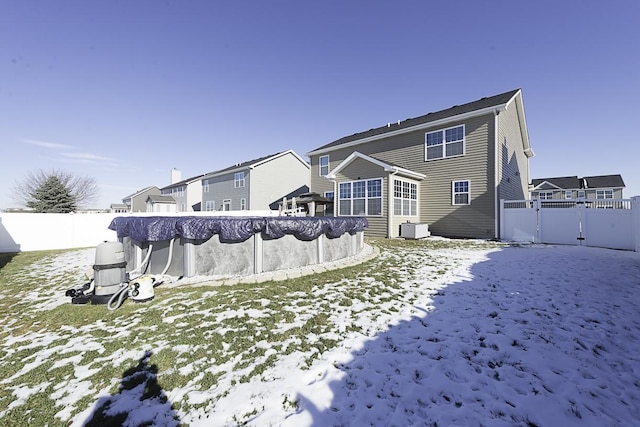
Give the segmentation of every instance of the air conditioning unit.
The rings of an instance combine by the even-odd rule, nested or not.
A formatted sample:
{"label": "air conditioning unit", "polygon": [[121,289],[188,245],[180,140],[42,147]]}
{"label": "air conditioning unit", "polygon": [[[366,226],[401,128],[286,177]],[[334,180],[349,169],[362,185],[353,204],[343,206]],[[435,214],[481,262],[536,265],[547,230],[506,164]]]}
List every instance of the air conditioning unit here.
{"label": "air conditioning unit", "polygon": [[431,236],[430,235],[429,226],[427,223],[408,223],[401,223],[400,236],[407,239],[419,239]]}

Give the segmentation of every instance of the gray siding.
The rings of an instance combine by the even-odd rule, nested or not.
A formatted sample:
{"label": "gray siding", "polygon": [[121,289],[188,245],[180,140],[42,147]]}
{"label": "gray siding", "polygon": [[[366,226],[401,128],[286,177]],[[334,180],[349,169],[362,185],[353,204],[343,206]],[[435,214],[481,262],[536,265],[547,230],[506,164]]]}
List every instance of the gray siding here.
{"label": "gray siding", "polygon": [[[416,131],[337,150],[330,153],[330,170],[356,150],[362,153],[409,170],[425,174],[427,178],[419,183],[419,217],[416,221],[429,223],[433,235],[487,238],[494,236],[495,226],[494,215],[495,211],[494,174],[494,117],[492,113],[462,122]],[[458,125],[465,124],[465,156],[425,161],[425,133]],[[452,181],[470,180],[471,205],[466,206],[452,205]],[[312,191],[323,192],[325,178],[317,177],[319,156],[315,155],[311,158],[312,170]],[[373,235],[371,230],[367,230],[366,235]],[[389,184],[385,181],[385,191]],[[393,223],[394,230],[398,224]]]}
{"label": "gray siding", "polygon": [[[338,182],[352,181],[364,179],[377,178],[382,178],[382,216],[366,216],[369,224],[365,234],[371,237],[387,237],[388,193],[388,184],[387,173],[379,166],[362,159],[356,159],[351,163],[338,174],[335,176]],[[338,195],[336,190],[336,202]]]}
{"label": "gray siding", "polygon": [[498,124],[499,128],[498,141],[498,155],[499,199],[512,200],[521,200],[527,198],[528,192],[528,184],[530,180],[528,174],[529,169],[528,164],[528,159],[524,153],[523,146],[524,143],[518,120],[518,104],[514,101],[509,106],[506,111],[501,112],[498,116]]}
{"label": "gray siding", "polygon": [[215,210],[222,210],[223,200],[227,199],[231,199],[231,210],[240,210],[240,198],[246,198],[248,204],[249,198],[250,174],[246,170],[245,177],[245,187],[239,188],[234,188],[234,173],[232,173],[216,177],[208,178],[204,178],[209,180],[209,193],[203,193],[203,198],[202,205],[204,210],[206,202],[211,200],[215,201]]}

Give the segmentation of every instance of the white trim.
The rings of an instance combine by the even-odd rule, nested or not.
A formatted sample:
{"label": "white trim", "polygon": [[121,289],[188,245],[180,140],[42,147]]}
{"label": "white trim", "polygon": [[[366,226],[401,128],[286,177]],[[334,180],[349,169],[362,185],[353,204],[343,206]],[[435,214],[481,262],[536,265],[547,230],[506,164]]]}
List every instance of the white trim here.
{"label": "white trim", "polygon": [[[444,128],[437,129],[432,131],[425,132],[424,139],[425,156],[424,157],[425,162],[427,162],[451,158],[464,156],[466,153],[466,127],[464,123]],[[446,132],[447,130],[459,128],[462,127],[462,153],[449,156],[446,155],[447,142],[446,141]],[[429,159],[427,155],[428,148],[427,141],[427,135],[441,132],[442,136],[442,155],[443,156]],[[461,141],[456,141],[452,143],[457,143]]]}
{"label": "white trim", "polygon": [[331,179],[335,179],[338,172],[343,169],[355,160],[359,158],[374,164],[382,168],[385,172],[396,173],[403,175],[407,177],[421,180],[426,178],[426,175],[396,166],[391,165],[379,160],[361,153],[355,151],[350,155],[326,175],[326,178]]}
{"label": "white trim", "polygon": [[[392,199],[393,203],[389,210],[391,210],[394,217],[419,217],[420,215],[419,209],[420,191],[420,184],[419,182],[404,178],[394,176],[392,179],[393,183],[392,187],[393,189]],[[416,200],[410,198],[406,199],[402,197],[402,193],[405,188],[401,188],[401,197],[397,198],[395,195],[395,181],[397,180],[401,183],[405,183],[416,186]],[[402,205],[400,210],[403,210],[403,206],[402,202],[407,199],[411,204],[411,201],[415,201],[416,205],[415,211],[416,211],[415,215],[402,213],[397,215],[395,212],[395,201],[396,199],[400,200]],[[411,212],[411,206],[409,206],[409,212]],[[409,192],[411,195],[411,187]]]}
{"label": "white trim", "polygon": [[[325,177],[329,175],[330,169],[330,155],[321,155],[323,156],[319,156],[318,163],[318,168],[319,176]],[[322,167],[323,169],[322,161],[323,157],[327,159],[327,163],[326,168],[327,168],[327,172],[326,174],[322,174]]]}
{"label": "white trim", "polygon": [[[539,188],[546,183],[547,184],[552,187],[553,187],[558,190],[565,190],[565,189],[554,184],[550,182],[545,180],[546,181],[543,181],[532,189],[531,191],[539,191]],[[542,191],[548,190],[546,189],[542,189]]]}
{"label": "white trim", "polygon": [[307,167],[309,170],[311,166],[294,151],[292,150],[287,150],[287,151],[274,155],[263,160],[247,166],[250,170],[265,163],[276,159],[280,157],[282,157],[288,154],[291,154]]}
{"label": "white trim", "polygon": [[[424,129],[440,127],[444,125],[458,121],[463,121],[474,117],[492,113],[495,111],[504,111],[511,100],[506,103],[501,105],[488,107],[482,109],[428,122],[394,131],[388,132],[373,136],[333,146],[315,150],[307,153],[308,156],[323,154],[333,151],[377,140]],[[516,97],[520,92],[519,90],[512,99]]]}
{"label": "white trim", "polygon": [[[451,181],[451,205],[454,206],[466,206],[471,205],[471,187],[470,180],[466,179],[460,179],[456,180]],[[462,182],[466,182],[468,187],[468,188],[467,192],[461,193],[456,193],[455,190],[455,185],[456,183],[460,183]],[[468,203],[455,203],[455,195],[457,194],[467,194],[468,196]]]}
{"label": "white trim", "polygon": [[[344,181],[338,183],[338,193],[336,198],[338,207],[338,215],[347,217],[349,216],[380,217],[384,217],[384,177],[377,177],[375,178],[370,178],[354,180]],[[380,197],[369,197],[368,190],[368,181],[380,181]],[[371,214],[368,212],[369,208],[368,201],[374,199],[380,199],[380,214]],[[365,214],[354,214],[353,209],[353,205],[354,199],[360,200],[364,200],[364,206]],[[364,185],[365,197],[354,197],[353,188],[353,184],[363,182]],[[351,214],[347,215],[342,215],[340,212],[340,205],[342,200],[350,200],[350,210]],[[350,184],[350,198],[341,198],[340,191],[340,185],[344,184]]]}

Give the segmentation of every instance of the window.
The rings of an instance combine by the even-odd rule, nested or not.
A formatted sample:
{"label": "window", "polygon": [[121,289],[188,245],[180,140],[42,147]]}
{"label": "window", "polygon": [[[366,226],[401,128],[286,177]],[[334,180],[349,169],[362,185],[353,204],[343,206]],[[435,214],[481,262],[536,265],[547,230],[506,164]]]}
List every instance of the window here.
{"label": "window", "polygon": [[205,204],[205,211],[214,211],[215,209],[215,202],[213,201],[206,201]]}
{"label": "window", "polygon": [[204,193],[208,193],[209,191],[209,180],[204,180],[203,183],[203,189]]}
{"label": "window", "polygon": [[339,208],[338,213],[342,216],[378,216],[382,215],[382,178],[339,183]]}
{"label": "window", "polygon": [[470,205],[470,188],[469,181],[452,181],[452,205]]}
{"label": "window", "polygon": [[405,216],[417,216],[417,184],[415,183],[394,179],[394,215]]}
{"label": "window", "polygon": [[324,156],[320,156],[319,161],[319,174],[320,176],[324,176],[328,175],[329,171],[329,157],[330,156],[326,155]]}
{"label": "window", "polygon": [[246,210],[246,198],[241,198],[240,201],[240,210]]}
{"label": "window", "polygon": [[222,209],[224,211],[230,211],[231,209],[231,200],[229,199],[225,199],[223,200]]}
{"label": "window", "polygon": [[333,191],[328,191],[324,193],[324,197],[332,201],[333,201],[335,196]]}
{"label": "window", "polygon": [[551,191],[540,191],[538,195],[538,198],[541,200],[549,200],[553,199],[553,192]]}
{"label": "window", "polygon": [[465,129],[464,125],[454,127],[433,132],[426,133],[425,138],[426,153],[425,154],[425,160],[432,160],[457,156],[464,155],[464,137]]}
{"label": "window", "polygon": [[570,190],[565,190],[565,199],[572,199],[572,191]]}
{"label": "window", "polygon": [[243,172],[239,172],[234,174],[234,188],[240,188],[245,187],[245,173]]}
{"label": "window", "polygon": [[579,190],[578,193],[578,198],[585,198],[585,194],[586,194],[584,190]]}
{"label": "window", "polygon": [[611,189],[608,189],[604,190],[596,190],[596,199],[613,199],[613,190]]}

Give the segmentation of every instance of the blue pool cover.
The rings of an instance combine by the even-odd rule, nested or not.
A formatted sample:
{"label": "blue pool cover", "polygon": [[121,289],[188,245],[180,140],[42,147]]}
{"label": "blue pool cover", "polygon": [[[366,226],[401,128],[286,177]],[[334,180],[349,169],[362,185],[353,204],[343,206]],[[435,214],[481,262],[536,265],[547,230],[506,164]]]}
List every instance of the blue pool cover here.
{"label": "blue pool cover", "polygon": [[217,233],[221,242],[243,242],[257,233],[261,233],[264,239],[277,239],[287,235],[294,235],[297,239],[308,241],[316,239],[321,235],[325,235],[329,238],[336,238],[346,233],[353,234],[363,231],[368,225],[367,219],[362,217],[255,217],[195,216],[150,216],[130,217],[115,217],[109,225],[109,229],[116,231],[118,238],[127,237],[139,242],[170,240],[175,237],[179,237],[195,240],[207,240]]}

